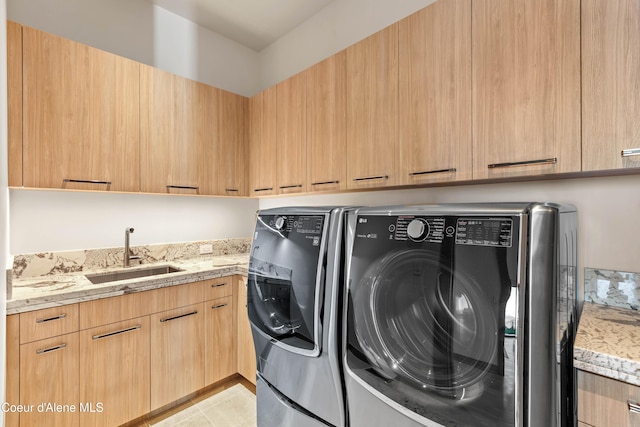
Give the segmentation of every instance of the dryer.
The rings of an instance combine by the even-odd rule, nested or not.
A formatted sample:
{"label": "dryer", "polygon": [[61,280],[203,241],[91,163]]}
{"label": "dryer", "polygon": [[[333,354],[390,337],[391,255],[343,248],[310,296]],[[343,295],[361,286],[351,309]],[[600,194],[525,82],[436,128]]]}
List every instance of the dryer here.
{"label": "dryer", "polygon": [[362,208],[349,215],[348,222],[343,356],[349,425],[353,427],[420,426],[526,426],[535,427],[572,426],[575,422],[575,405],[572,348],[579,309],[576,290],[576,210],[571,206],[543,203],[516,203],[512,204],[477,204]]}
{"label": "dryer", "polygon": [[341,315],[341,277],[345,208],[318,208],[290,207],[259,211],[251,248],[247,290],[247,306],[256,353],[257,369],[257,427],[342,427],[346,424],[340,354],[341,332],[338,322]]}

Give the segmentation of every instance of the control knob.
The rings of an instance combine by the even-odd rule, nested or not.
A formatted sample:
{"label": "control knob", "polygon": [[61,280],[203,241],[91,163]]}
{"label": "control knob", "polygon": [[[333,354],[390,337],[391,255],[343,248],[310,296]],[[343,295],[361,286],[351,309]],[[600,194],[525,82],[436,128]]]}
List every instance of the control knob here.
{"label": "control knob", "polygon": [[280,216],[276,218],[275,223],[275,228],[278,230],[282,230],[286,224],[286,217],[284,216]]}
{"label": "control knob", "polygon": [[427,222],[423,219],[413,219],[408,225],[407,230],[407,234],[410,239],[416,241],[423,241],[428,236],[429,232],[429,226]]}

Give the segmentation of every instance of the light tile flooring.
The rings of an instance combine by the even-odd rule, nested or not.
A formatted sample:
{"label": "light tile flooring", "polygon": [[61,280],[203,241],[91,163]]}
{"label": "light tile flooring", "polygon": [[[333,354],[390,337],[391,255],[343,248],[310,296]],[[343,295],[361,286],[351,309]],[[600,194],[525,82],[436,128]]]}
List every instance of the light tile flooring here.
{"label": "light tile flooring", "polygon": [[241,384],[237,384],[227,389],[212,395],[199,396],[171,411],[148,420],[139,426],[168,427],[256,427],[256,400],[255,395]]}

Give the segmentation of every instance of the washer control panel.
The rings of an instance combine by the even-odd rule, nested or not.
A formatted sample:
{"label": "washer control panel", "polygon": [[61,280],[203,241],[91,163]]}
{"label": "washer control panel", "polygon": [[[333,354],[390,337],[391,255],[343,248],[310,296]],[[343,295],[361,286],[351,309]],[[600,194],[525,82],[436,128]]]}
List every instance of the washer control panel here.
{"label": "washer control panel", "polygon": [[458,218],[456,226],[456,236],[455,243],[461,245],[491,246],[496,247],[512,247],[513,220],[509,218]]}

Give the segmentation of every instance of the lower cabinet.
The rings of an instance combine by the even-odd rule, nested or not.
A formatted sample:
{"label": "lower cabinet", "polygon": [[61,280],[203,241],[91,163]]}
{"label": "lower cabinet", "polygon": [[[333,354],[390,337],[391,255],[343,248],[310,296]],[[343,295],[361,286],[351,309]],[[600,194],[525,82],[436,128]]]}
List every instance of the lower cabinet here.
{"label": "lower cabinet", "polygon": [[237,329],[238,345],[238,372],[249,381],[255,385],[256,383],[256,357],[250,324],[248,319],[247,300],[247,277],[242,277],[237,281],[238,309],[238,325]]}
{"label": "lower cabinet", "polygon": [[144,415],[150,412],[150,377],[149,370],[150,348],[150,323],[149,316],[138,318],[85,330],[80,332],[80,406],[81,404],[80,418],[82,426],[116,426]]}
{"label": "lower cabinet", "polygon": [[205,302],[205,383],[208,385],[232,375],[238,371],[237,366],[237,351],[235,326],[236,324],[233,307],[234,309],[232,295],[227,297],[219,298]]}
{"label": "lower cabinet", "polygon": [[616,426],[623,427],[640,426],[640,387],[608,378],[578,370],[578,419],[581,426],[604,427]]}
{"label": "lower cabinet", "polygon": [[151,410],[157,409],[194,392],[204,387],[204,322],[203,303],[151,315]]}

